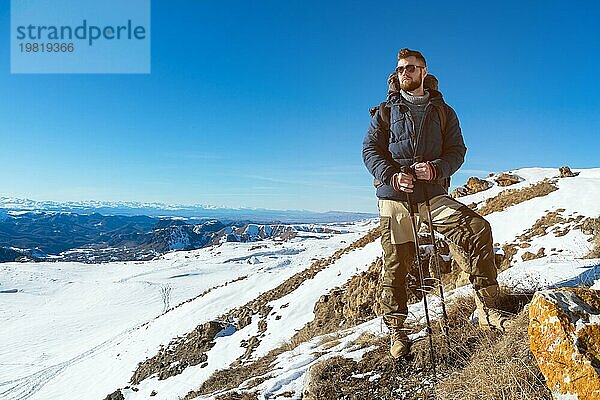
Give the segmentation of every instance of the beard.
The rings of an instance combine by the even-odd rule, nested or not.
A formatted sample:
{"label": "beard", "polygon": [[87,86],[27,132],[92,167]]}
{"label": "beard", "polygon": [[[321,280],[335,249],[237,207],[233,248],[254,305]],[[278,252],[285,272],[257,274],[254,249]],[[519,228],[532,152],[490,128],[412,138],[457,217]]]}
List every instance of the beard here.
{"label": "beard", "polygon": [[404,81],[400,80],[400,85],[401,89],[407,92],[411,92],[415,90],[421,86],[422,82],[422,71],[419,75],[419,77],[415,80]]}

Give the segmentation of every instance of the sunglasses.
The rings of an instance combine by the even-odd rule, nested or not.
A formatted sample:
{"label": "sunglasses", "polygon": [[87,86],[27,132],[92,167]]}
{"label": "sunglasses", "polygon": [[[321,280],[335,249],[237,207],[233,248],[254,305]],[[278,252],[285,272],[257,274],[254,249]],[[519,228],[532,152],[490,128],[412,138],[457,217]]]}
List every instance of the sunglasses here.
{"label": "sunglasses", "polygon": [[396,73],[400,75],[405,71],[408,73],[412,73],[415,72],[416,68],[426,68],[423,66],[421,66],[409,64],[405,66],[400,66],[396,68]]}

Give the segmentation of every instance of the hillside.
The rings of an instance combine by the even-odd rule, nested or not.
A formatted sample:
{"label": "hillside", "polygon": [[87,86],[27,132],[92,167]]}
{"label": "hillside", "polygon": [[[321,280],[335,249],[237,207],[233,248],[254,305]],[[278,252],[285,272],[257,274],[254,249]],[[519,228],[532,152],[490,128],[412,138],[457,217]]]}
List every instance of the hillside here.
{"label": "hillside", "polygon": [[89,263],[101,263],[111,261],[146,261],[172,251],[192,250],[225,242],[253,242],[267,239],[286,240],[301,232],[331,233],[338,232],[325,226],[316,226],[312,224],[300,224],[292,225],[279,223],[267,224],[257,224],[250,221],[189,220],[178,217],[118,216],[103,215],[95,213],[89,215],[66,212],[38,211],[8,211],[4,217],[0,216],[0,262],[15,261],[73,261]]}
{"label": "hillside", "polygon": [[[377,219],[327,225],[338,232],[300,232],[285,242],[269,239],[254,243],[226,242],[197,250],[169,253],[151,261],[87,265],[76,263],[6,263],[0,265],[1,339],[5,345],[0,352],[0,397],[8,399],[179,399],[301,399],[303,390],[310,388],[303,398],[402,399],[431,398],[469,398],[463,383],[477,381],[498,397],[499,384],[507,390],[503,398],[547,398],[542,378],[527,349],[527,319],[522,310],[536,290],[558,286],[590,286],[600,279],[600,203],[600,169],[574,170],[576,176],[559,178],[558,169],[527,168],[509,172],[517,178],[505,187],[506,175],[489,176],[481,186],[487,189],[460,197],[461,201],[485,214],[493,229],[502,286],[507,289],[507,305],[517,314],[515,328],[504,335],[485,335],[470,324],[473,306],[469,286],[463,286],[455,258],[451,273],[444,277],[452,324],[451,335],[456,351],[449,355],[437,330],[435,337],[439,356],[448,355],[448,365],[440,365],[437,384],[433,384],[424,336],[422,307],[416,296],[410,310],[416,343],[412,358],[395,363],[387,355],[387,331],[377,316],[376,296],[381,259]],[[439,311],[439,298],[430,294],[429,301],[435,316]],[[512,378],[503,381],[502,370],[508,370]],[[470,386],[473,397],[478,387]]]}

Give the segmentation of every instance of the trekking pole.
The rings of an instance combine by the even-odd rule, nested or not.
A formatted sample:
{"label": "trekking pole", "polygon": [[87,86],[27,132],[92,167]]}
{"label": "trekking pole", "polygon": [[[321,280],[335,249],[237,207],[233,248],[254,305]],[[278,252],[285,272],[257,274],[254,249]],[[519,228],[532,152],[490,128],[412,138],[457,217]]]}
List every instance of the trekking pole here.
{"label": "trekking pole", "polygon": [[449,355],[451,350],[449,331],[449,326],[444,295],[443,287],[441,279],[441,270],[439,262],[437,245],[434,234],[431,211],[429,195],[426,187],[427,183],[424,183],[423,188],[428,220],[428,225],[430,233],[431,243],[433,247],[433,253],[435,268],[436,279],[439,286],[440,297],[442,308],[443,330],[446,341],[448,352]]}
{"label": "trekking pole", "polygon": [[[429,343],[430,351],[430,357],[434,381],[436,380],[436,366],[433,342],[432,334],[432,330],[427,301],[427,291],[425,290],[425,286],[423,268],[419,247],[418,232],[415,217],[414,208],[414,204],[412,203],[410,194],[406,192],[407,199],[409,207],[409,212],[412,226],[415,248],[417,262],[419,274],[421,289],[423,296],[423,304],[425,313]],[[412,168],[405,166],[401,168],[401,172],[412,175],[416,179],[416,174]]]}

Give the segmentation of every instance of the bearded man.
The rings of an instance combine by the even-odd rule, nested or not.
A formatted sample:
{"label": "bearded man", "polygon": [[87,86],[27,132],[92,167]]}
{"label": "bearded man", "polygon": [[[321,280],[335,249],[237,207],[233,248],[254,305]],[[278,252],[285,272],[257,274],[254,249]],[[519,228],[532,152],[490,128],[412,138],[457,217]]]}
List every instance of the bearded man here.
{"label": "bearded man", "polygon": [[[428,218],[425,208],[425,195],[430,197],[432,226],[457,248],[468,262],[465,268],[475,291],[480,326],[485,329],[504,329],[508,320],[507,315],[497,309],[498,287],[491,227],[485,219],[465,205],[448,196],[446,181],[463,164],[466,150],[458,118],[454,110],[445,103],[439,91],[423,87],[428,71],[426,61],[420,52],[403,48],[398,54],[396,73],[399,90],[390,92],[386,101],[375,111],[363,143],[363,158],[365,165],[376,181],[382,245],[384,256],[382,291],[379,299],[383,313],[382,318],[390,332],[390,352],[394,359],[405,355],[410,351],[410,341],[403,326],[408,314],[406,277],[416,255],[408,203],[410,194],[417,218],[417,226]],[[401,172],[401,167],[411,167],[415,174]]]}

